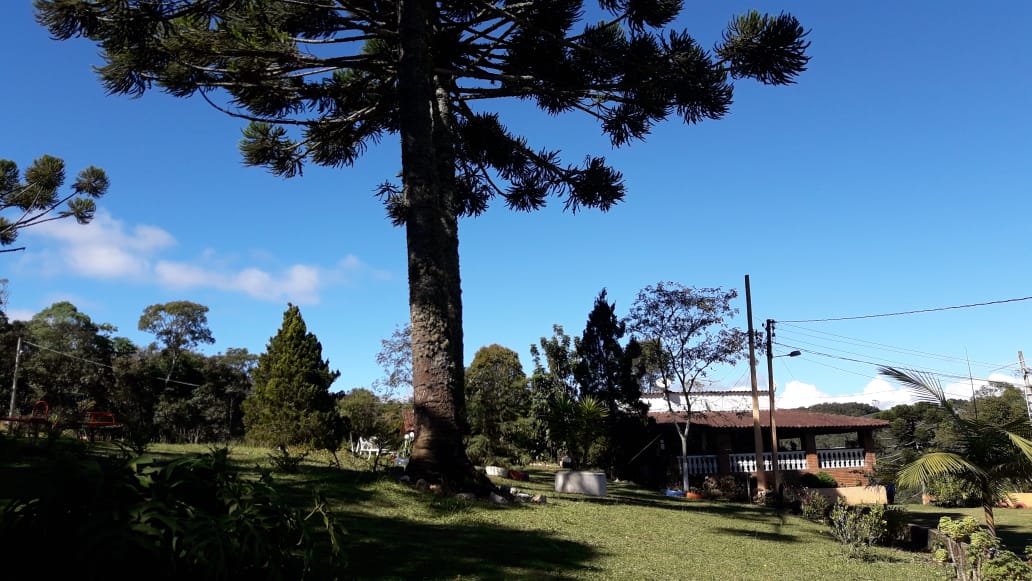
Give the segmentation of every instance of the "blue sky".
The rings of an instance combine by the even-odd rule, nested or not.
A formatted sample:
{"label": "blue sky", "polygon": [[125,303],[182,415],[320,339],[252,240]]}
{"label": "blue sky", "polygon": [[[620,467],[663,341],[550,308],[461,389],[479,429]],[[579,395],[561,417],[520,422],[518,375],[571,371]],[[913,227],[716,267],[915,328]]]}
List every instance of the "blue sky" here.
{"label": "blue sky", "polygon": [[[1032,57],[1027,44],[1032,5],[1022,2],[862,2],[689,2],[678,23],[711,46],[731,16],[749,9],[793,12],[811,32],[811,66],[795,86],[773,88],[742,81],[729,117],[689,128],[674,120],[656,128],[649,141],[614,151],[590,120],[574,115],[551,119],[527,106],[499,105],[504,121],[538,146],[561,148],[569,161],[603,153],[624,173],[630,195],[611,213],[565,214],[558,202],[535,214],[515,214],[499,205],[460,226],[467,365],[478,347],[496,342],[516,350],[529,372],[529,347],[558,324],[578,335],[601,288],[624,314],[640,288],[661,281],[739,288],[740,325],[745,325],[743,275],[751,274],[755,323],[878,314],[1032,296],[1028,263],[1032,136]],[[408,318],[404,231],[391,226],[372,190],[399,170],[398,140],[388,138],[350,169],[307,168],[303,178],[284,180],[242,165],[237,148],[242,125],[196,100],[182,101],[155,92],[138,99],[105,96],[90,67],[100,63],[95,47],[84,41],[55,42],[33,21],[30,2],[11,2],[0,9],[2,131],[0,155],[25,167],[44,152],[66,159],[70,176],[90,163],[106,169],[113,183],[92,226],[56,222],[23,232],[24,252],[0,255],[0,277],[9,278],[10,313],[24,318],[58,300],[70,300],[97,321],[111,323],[139,344],[151,339],[135,330],[139,314],[149,304],[185,299],[208,305],[215,352],[237,346],[260,352],[278,327],[288,300],[297,303],[333,366],[343,372],[336,389],[368,386],[383,374],[374,361],[381,340]],[[803,356],[775,361],[782,406],[834,401],[877,401],[882,408],[907,397],[878,378],[872,361],[940,372],[957,395],[967,392],[968,358],[973,377],[1014,378],[1019,348],[1032,355],[1028,332],[1032,300],[898,317],[778,325],[778,341],[804,350]],[[748,369],[743,365],[713,372],[723,386],[748,384]]]}

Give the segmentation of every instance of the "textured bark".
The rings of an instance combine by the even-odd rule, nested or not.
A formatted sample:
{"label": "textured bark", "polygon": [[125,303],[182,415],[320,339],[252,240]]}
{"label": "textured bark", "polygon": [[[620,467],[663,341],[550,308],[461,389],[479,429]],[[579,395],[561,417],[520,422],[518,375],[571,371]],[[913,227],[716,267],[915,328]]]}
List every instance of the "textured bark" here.
{"label": "textured bark", "polygon": [[446,113],[436,101],[428,47],[428,41],[433,4],[424,0],[404,0],[400,3],[401,55],[399,66],[399,102],[409,279],[412,339],[413,387],[416,435],[407,471],[411,477],[441,482],[451,489],[470,488],[477,480],[462,443],[464,396],[462,352],[461,301],[457,221],[451,185],[454,179],[454,166],[443,120]]}

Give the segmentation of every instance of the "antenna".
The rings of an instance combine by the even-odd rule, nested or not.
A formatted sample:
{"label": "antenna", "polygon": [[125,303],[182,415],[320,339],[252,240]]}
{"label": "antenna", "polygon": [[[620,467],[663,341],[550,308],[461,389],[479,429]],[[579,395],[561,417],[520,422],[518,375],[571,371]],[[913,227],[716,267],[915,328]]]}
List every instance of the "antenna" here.
{"label": "antenna", "polygon": [[1026,402],[1027,412],[1031,423],[1032,421],[1032,385],[1030,385],[1030,370],[1026,367],[1022,350],[1018,351],[1019,362],[1023,378],[1024,387],[1022,391]]}

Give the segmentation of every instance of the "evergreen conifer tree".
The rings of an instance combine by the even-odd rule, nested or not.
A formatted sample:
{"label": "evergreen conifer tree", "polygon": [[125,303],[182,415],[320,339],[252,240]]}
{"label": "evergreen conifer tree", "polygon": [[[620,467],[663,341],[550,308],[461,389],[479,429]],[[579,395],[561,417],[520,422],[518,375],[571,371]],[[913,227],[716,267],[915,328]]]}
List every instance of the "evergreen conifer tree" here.
{"label": "evergreen conifer tree", "polygon": [[646,138],[656,124],[674,116],[690,124],[726,116],[732,103],[735,81],[750,78],[767,85],[791,84],[807,66],[807,32],[793,16],[750,12],[732,19],[711,51],[674,23],[682,8],[682,0],[598,0],[536,0],[532,2],[404,0],[249,0],[35,0],[38,21],[57,39],[85,37],[98,43],[104,64],[96,68],[108,92],[137,96],[156,88],[176,97],[198,96],[225,113],[250,122],[240,143],[244,161],[287,177],[299,175],[306,163],[335,167],[353,165],[369,146],[393,134],[400,138],[401,184],[386,182],[378,189],[393,222],[406,228],[416,437],[407,472],[461,487],[475,475],[462,446],[462,418],[465,412],[458,218],[483,214],[494,200],[516,211],[535,211],[558,197],[567,210],[610,209],[626,197],[623,176],[601,156],[589,155],[580,165],[564,162],[558,150],[533,146],[519,132],[505,125],[490,103],[527,101],[548,114],[579,113],[593,117],[615,147]]}
{"label": "evergreen conifer tree", "polygon": [[331,371],[328,360],[322,360],[322,346],[314,334],[309,332],[297,306],[288,303],[280,329],[269,341],[266,352],[260,356],[254,375],[254,389],[244,404],[244,418],[248,438],[257,443],[278,447],[294,445],[309,445],[335,452],[342,436],[341,423],[329,388],[339,375],[339,371]]}

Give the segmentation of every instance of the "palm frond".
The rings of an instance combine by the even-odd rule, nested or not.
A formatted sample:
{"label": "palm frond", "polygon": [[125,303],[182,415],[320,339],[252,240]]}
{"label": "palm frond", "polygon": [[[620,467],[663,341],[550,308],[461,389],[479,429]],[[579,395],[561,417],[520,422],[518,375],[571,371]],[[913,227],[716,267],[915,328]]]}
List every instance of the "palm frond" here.
{"label": "palm frond", "polygon": [[916,460],[905,466],[898,472],[896,480],[900,486],[908,488],[915,488],[927,481],[930,477],[949,474],[972,480],[978,480],[987,478],[985,471],[962,456],[949,452],[933,452],[924,455]]}
{"label": "palm frond", "polygon": [[908,388],[918,401],[924,402],[939,406],[947,411],[952,415],[956,416],[953,406],[949,401],[938,379],[929,373],[885,366],[878,367],[880,374],[896,381]]}
{"label": "palm frond", "polygon": [[1032,440],[1032,424],[1025,416],[1006,423],[999,426],[1000,429],[1010,433],[1016,434],[1022,437]]}
{"label": "palm frond", "polygon": [[1013,432],[1007,431],[1006,434],[1013,445],[1020,450],[1026,460],[1027,459],[1031,465],[1032,463],[1032,440]]}

